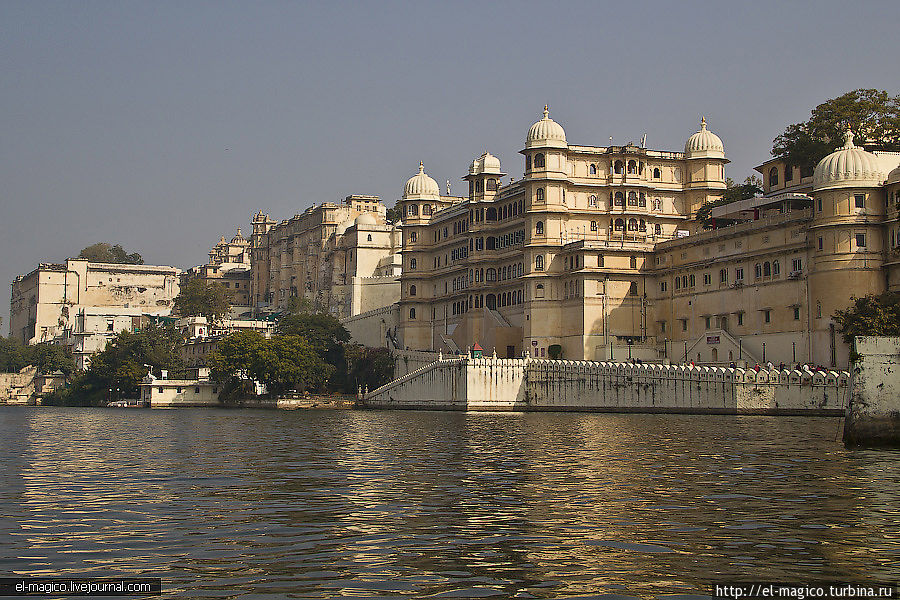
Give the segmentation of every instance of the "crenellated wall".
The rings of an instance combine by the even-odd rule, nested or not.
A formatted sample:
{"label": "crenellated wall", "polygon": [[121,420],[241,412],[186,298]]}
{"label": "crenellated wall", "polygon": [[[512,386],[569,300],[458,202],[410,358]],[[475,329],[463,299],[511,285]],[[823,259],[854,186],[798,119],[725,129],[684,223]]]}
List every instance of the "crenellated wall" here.
{"label": "crenellated wall", "polygon": [[752,414],[797,414],[842,415],[847,404],[850,376],[847,372],[776,371],[684,366],[644,365],[604,362],[528,359],[456,358],[436,361],[369,393],[364,400],[365,406],[377,408],[442,409],[472,410],[654,412]]}

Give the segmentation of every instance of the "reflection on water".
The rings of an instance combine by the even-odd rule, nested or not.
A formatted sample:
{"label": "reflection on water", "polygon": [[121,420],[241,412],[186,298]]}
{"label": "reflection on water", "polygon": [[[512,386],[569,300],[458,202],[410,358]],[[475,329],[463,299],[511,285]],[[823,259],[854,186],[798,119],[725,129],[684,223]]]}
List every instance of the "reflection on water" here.
{"label": "reflection on water", "polygon": [[900,559],[900,471],[897,453],[845,450],[839,441],[839,419],[708,416],[582,414],[475,414],[434,412],[125,410],[7,407],[0,416],[0,572],[39,575],[147,575],[162,577],[167,598],[356,598],[439,597],[558,598],[601,595],[605,598],[705,594],[713,580],[809,581],[836,578],[876,581],[896,581]]}

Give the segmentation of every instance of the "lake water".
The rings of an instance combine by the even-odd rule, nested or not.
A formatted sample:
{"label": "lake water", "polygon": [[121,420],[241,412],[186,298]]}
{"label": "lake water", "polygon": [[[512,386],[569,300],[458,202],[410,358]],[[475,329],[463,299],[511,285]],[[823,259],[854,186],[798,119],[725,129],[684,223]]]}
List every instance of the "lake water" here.
{"label": "lake water", "polygon": [[546,413],[498,414],[431,412],[208,410],[146,410],[2,407],[0,417],[0,574],[162,577],[165,598],[307,598],[490,597],[503,598],[638,597],[707,596],[711,580],[808,581],[831,579],[896,581],[900,575],[900,453],[845,449],[840,442],[841,420],[821,418]]}

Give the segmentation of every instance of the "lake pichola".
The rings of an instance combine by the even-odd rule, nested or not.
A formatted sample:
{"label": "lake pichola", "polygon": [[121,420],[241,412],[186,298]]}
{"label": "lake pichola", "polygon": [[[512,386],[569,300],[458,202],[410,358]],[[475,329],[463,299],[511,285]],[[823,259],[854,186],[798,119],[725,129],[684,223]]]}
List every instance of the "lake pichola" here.
{"label": "lake pichola", "polygon": [[784,582],[835,580],[890,582],[900,580],[900,452],[844,449],[839,418],[549,413],[511,414],[395,411],[158,410],[0,407],[0,507],[0,572],[5,575],[162,577],[164,598],[573,598],[683,598],[708,596],[712,582],[757,580]]}

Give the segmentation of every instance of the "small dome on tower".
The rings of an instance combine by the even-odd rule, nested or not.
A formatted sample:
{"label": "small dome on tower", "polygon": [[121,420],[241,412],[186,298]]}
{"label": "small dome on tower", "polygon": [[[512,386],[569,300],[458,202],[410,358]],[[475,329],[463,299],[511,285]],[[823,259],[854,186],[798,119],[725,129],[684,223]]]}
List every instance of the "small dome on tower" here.
{"label": "small dome on tower", "polygon": [[725,158],[723,142],[718,136],[707,129],[707,124],[704,116],[701,120],[701,125],[700,130],[692,135],[685,144],[685,150],[686,158]]}
{"label": "small dome on tower", "polygon": [[242,243],[246,241],[241,232],[241,228],[238,228],[236,234],[231,240],[231,244],[238,244]]}
{"label": "small dome on tower", "polygon": [[469,174],[474,175],[483,174],[504,175],[501,170],[501,164],[499,159],[488,152],[484,152],[480,157],[475,159],[469,169]]}
{"label": "small dome on tower", "polygon": [[813,190],[846,187],[873,187],[880,186],[886,177],[876,156],[853,144],[854,135],[848,126],[844,136],[845,140],[844,146],[822,159],[815,168],[813,176]]}
{"label": "small dome on tower", "polygon": [[418,173],[408,180],[405,185],[404,199],[412,199],[416,198],[431,199],[439,199],[440,194],[440,190],[436,181],[424,172],[424,164],[420,162]]}
{"label": "small dome on tower", "polygon": [[888,184],[900,183],[900,165],[889,172],[886,183]]}
{"label": "small dome on tower", "polygon": [[375,216],[370,212],[365,212],[356,217],[355,221],[354,221],[356,225],[373,225],[377,224]]}
{"label": "small dome on tower", "polygon": [[528,132],[526,140],[526,148],[543,147],[560,147],[565,148],[567,145],[565,132],[561,125],[549,118],[549,107],[545,105],[542,119],[532,125]]}

